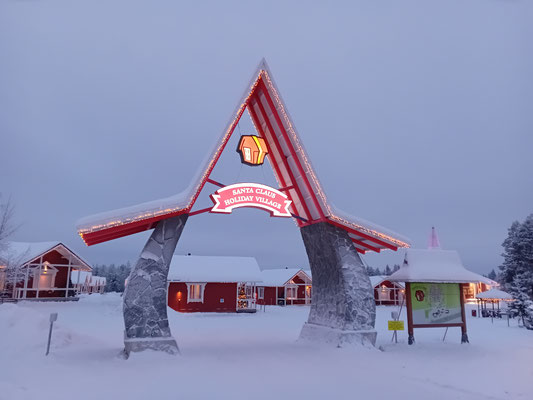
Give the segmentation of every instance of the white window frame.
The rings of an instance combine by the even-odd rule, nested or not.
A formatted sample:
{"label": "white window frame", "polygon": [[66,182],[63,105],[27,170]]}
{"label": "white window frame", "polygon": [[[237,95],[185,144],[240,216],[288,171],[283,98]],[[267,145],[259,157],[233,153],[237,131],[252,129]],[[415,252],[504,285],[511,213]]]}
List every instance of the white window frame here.
{"label": "white window frame", "polygon": [[[198,302],[200,303],[204,303],[204,295],[206,283],[187,283],[187,304],[190,303]],[[200,298],[191,298],[191,286],[199,286],[199,290]]]}
{"label": "white window frame", "polygon": [[[287,286],[286,291],[286,299],[289,300],[297,300],[298,298],[298,286]],[[294,295],[293,297],[289,296],[289,292],[291,292],[294,291]]]}
{"label": "white window frame", "polygon": [[[32,289],[45,290],[50,290],[55,288],[55,282],[56,276],[58,269],[52,266],[48,262],[44,262],[42,267],[38,267],[33,270],[33,280]],[[50,287],[40,286],[40,276],[51,276],[51,283]],[[45,266],[46,270],[45,269],[43,266]]]}
{"label": "white window frame", "polygon": [[262,287],[258,287],[257,290],[258,295],[258,299],[264,299],[264,289],[266,288]]}

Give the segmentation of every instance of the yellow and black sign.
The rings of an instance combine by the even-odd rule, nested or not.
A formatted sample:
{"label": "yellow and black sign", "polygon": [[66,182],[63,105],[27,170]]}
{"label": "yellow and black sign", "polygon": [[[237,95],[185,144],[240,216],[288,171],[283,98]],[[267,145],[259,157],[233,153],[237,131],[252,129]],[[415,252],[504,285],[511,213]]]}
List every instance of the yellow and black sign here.
{"label": "yellow and black sign", "polygon": [[268,153],[267,145],[264,139],[260,137],[253,135],[242,135],[237,148],[237,152],[240,154],[242,163],[252,166],[262,165],[265,157]]}
{"label": "yellow and black sign", "polygon": [[399,331],[399,330],[403,331],[404,329],[404,321],[402,320],[389,320],[388,323],[388,330],[391,331]]}

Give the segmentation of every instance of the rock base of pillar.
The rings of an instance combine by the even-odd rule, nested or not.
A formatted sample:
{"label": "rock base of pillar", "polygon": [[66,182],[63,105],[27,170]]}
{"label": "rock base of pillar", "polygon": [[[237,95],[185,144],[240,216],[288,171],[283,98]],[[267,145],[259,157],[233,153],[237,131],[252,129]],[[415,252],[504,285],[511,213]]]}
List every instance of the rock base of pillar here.
{"label": "rock base of pillar", "polygon": [[330,347],[362,347],[374,348],[377,336],[377,332],[374,330],[360,330],[354,331],[346,330],[342,330],[310,323],[305,323],[301,331],[299,341],[320,344]]}
{"label": "rock base of pillar", "polygon": [[176,340],[172,337],[157,337],[155,338],[133,338],[131,339],[125,338],[124,343],[125,346],[124,351],[124,356],[127,360],[132,352],[141,352],[145,350],[161,351],[173,355],[179,355],[179,349]]}

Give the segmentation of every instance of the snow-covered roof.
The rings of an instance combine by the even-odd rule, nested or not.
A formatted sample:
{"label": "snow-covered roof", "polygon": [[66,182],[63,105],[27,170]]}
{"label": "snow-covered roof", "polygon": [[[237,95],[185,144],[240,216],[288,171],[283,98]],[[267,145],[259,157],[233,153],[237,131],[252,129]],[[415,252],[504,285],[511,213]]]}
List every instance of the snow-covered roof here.
{"label": "snow-covered roof", "polygon": [[476,273],[467,270],[463,265],[457,251],[432,249],[427,250],[415,249],[410,249],[406,251],[404,262],[400,269],[394,273],[389,278],[390,281],[403,282],[436,282],[459,283],[480,282],[492,285],[493,281]]}
{"label": "snow-covered roof", "polygon": [[32,261],[34,261],[41,256],[53,250],[57,250],[61,255],[67,258],[71,255],[74,259],[74,263],[76,266],[85,270],[91,270],[92,268],[89,263],[84,260],[79,256],[59,241],[41,242],[15,242],[11,241],[7,243],[7,247],[0,252],[0,260],[10,260],[20,266]]}
{"label": "snow-covered roof", "polygon": [[476,295],[476,298],[486,300],[513,300],[513,296],[510,294],[501,290],[493,288],[487,291],[480,293]]}
{"label": "snow-covered roof", "polygon": [[[389,276],[382,275],[379,275],[375,276],[369,276],[372,287],[375,287],[385,281],[390,281]],[[403,285],[399,282],[393,282],[399,286],[403,287]]]}
{"label": "snow-covered roof", "polygon": [[[302,269],[294,268],[286,268],[284,269],[269,269],[261,271],[262,279],[261,286],[274,287],[281,287],[286,283],[292,278],[299,273],[303,274],[304,276],[308,274]],[[310,279],[312,277],[306,276]]]}
{"label": "snow-covered roof", "polygon": [[84,271],[79,270],[75,271],[72,271],[70,278],[72,283],[75,284],[81,284],[90,283],[91,278],[92,276],[92,272],[88,271]]}
{"label": "snow-covered roof", "polygon": [[101,285],[105,285],[106,283],[106,278],[104,277],[96,276],[92,276],[90,283],[91,286]]}
{"label": "snow-covered roof", "polygon": [[174,255],[172,259],[168,276],[168,281],[179,282],[257,282],[261,281],[261,273],[256,258],[250,257],[216,256],[186,256]]}

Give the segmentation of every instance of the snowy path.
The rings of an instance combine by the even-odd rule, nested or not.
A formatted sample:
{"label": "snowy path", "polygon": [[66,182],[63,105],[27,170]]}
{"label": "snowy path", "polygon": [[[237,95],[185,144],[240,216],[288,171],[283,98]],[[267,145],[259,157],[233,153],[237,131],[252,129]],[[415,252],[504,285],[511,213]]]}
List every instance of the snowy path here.
{"label": "snowy path", "polygon": [[[295,343],[309,309],[305,307],[268,308],[266,313],[248,314],[179,314],[169,310],[171,326],[182,352],[180,358],[152,353],[136,355],[126,361],[117,358],[122,342],[121,298],[113,294],[101,296],[94,295],[75,303],[25,303],[0,306],[0,353],[3,369],[0,379],[0,399],[108,399],[112,398],[143,399],[212,399],[249,398],[260,399],[289,398],[322,399],[327,398],[360,399],[530,399],[533,387],[533,332],[516,327],[515,321],[509,329],[504,321],[468,318],[470,345],[459,345],[459,330],[449,330],[446,343],[441,343],[443,329],[415,330],[416,346],[407,347],[405,333],[400,333],[400,344],[390,344],[390,332],[386,332],[386,321],[394,308],[378,307],[378,344],[384,351],[373,350],[319,349]],[[51,355],[45,359],[44,354],[49,312],[59,311],[59,318],[54,335]]]}

